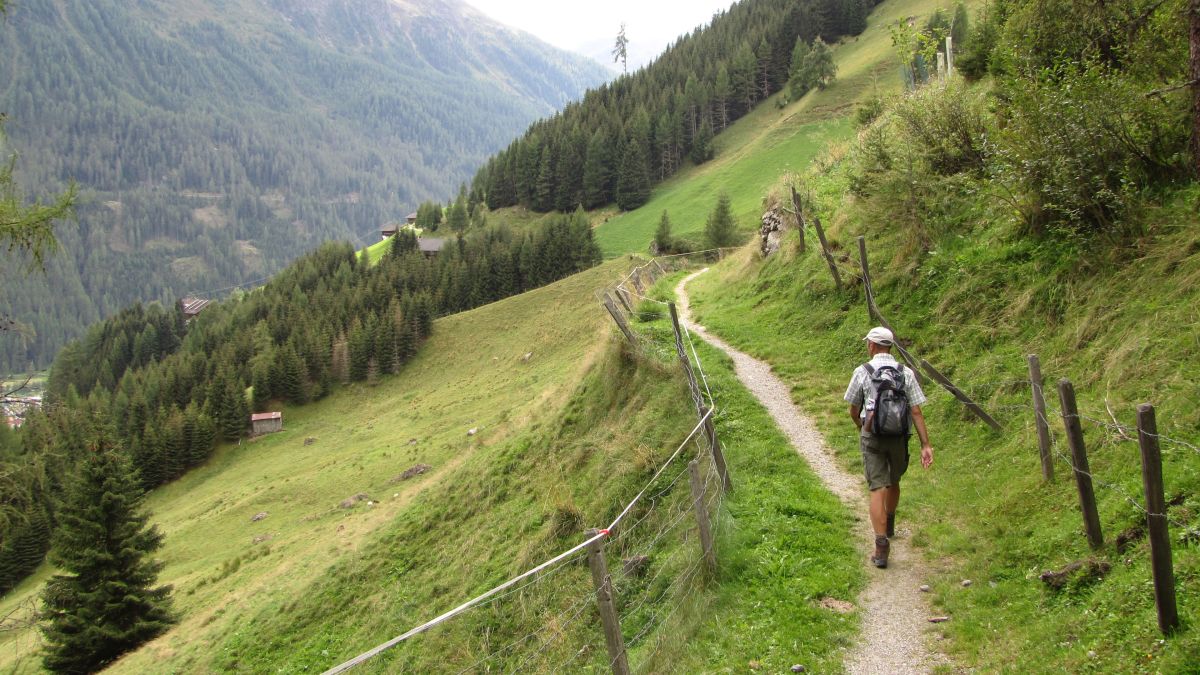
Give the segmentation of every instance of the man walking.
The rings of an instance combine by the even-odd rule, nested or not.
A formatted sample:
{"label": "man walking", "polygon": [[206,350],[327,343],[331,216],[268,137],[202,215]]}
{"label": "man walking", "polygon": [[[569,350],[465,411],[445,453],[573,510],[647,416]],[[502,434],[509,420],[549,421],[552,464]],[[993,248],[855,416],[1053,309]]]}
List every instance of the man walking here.
{"label": "man walking", "polygon": [[887,328],[877,327],[870,330],[865,339],[870,361],[855,370],[844,398],[850,405],[850,414],[860,432],[860,445],[866,478],[870,492],[869,516],[875,536],[875,548],[870,560],[877,568],[886,568],[891,538],[894,534],[896,512],[900,495],[900,479],[907,469],[909,460],[908,443],[911,426],[915,428],[921,444],[921,463],[927,469],[933,464],[933,452],[920,406],[927,400],[913,371],[899,363],[891,354],[895,336]]}

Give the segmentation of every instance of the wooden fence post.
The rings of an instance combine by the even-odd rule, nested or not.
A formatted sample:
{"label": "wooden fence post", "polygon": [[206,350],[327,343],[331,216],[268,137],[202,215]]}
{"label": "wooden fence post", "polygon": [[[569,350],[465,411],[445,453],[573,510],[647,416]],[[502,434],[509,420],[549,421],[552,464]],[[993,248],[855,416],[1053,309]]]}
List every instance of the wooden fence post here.
{"label": "wooden fence post", "polygon": [[701,414],[704,419],[704,429],[709,441],[709,446],[714,465],[721,480],[724,493],[731,492],[732,484],[725,458],[715,429],[715,425],[709,408],[705,407],[701,409]]}
{"label": "wooden fence post", "polygon": [[818,215],[814,213],[812,218],[814,226],[826,260],[835,283],[835,287],[839,292],[843,290],[843,284],[834,259],[830,251],[826,237]]}
{"label": "wooden fence post", "polygon": [[801,254],[806,253],[805,221],[798,192],[794,186],[791,186],[791,191],[793,206],[796,214],[797,222],[797,228],[799,235],[799,249]]}
{"label": "wooden fence post", "polygon": [[1137,407],[1137,422],[1141,454],[1147,517],[1148,536],[1150,544],[1152,568],[1158,623],[1161,632],[1165,635],[1169,634],[1179,626],[1177,611],[1171,547],[1169,536],[1160,452],[1154,407],[1148,403]]}
{"label": "wooden fence post", "polygon": [[1040,368],[1040,360],[1036,354],[1028,354],[1029,373],[1035,417],[1043,479],[1047,482],[1053,482],[1054,478],[1053,459],[1051,455],[1051,438],[1047,417],[1043,390],[1044,380]]}
{"label": "wooden fence post", "polygon": [[[873,295],[865,238],[864,236],[858,236],[857,240],[860,256],[860,263],[863,279],[865,295],[867,300],[868,317],[870,321],[875,321],[878,314],[877,307]],[[887,323],[882,320],[880,316],[881,323]],[[890,325],[887,329],[891,330]]]}
{"label": "wooden fence post", "polygon": [[961,402],[972,412],[994,430],[998,432],[1003,430],[1002,425],[993,418],[968,396],[954,385],[949,379],[937,370],[927,361],[923,359],[920,362],[922,367],[930,377],[941,385]]}
{"label": "wooden fence post", "polygon": [[634,310],[629,300],[626,296],[625,289],[619,286],[614,289],[613,294],[625,309],[627,314],[632,315],[634,314]]}
{"label": "wooden fence post", "polygon": [[697,460],[692,460],[688,466],[691,483],[691,491],[695,513],[699,529],[702,556],[710,574],[715,573],[716,569],[716,560],[710,523],[706,503],[706,488],[701,479]]}
{"label": "wooden fence post", "polygon": [[632,277],[632,281],[634,286],[637,291],[638,295],[645,296],[645,290],[641,282],[640,276],[641,276],[641,268],[636,268]]}
{"label": "wooden fence post", "polygon": [[610,315],[624,334],[630,344],[636,344],[636,338],[627,324],[624,318],[616,307],[611,297],[607,292],[603,296],[603,302]]}
{"label": "wooden fence post", "polygon": [[[603,539],[599,539],[588,544],[588,561],[592,576],[600,615],[605,637],[613,675],[629,675],[630,671],[623,637],[617,613],[612,600],[612,585],[603,550]],[[600,531],[593,529],[586,531],[587,538],[595,537]]]}
{"label": "wooden fence post", "polygon": [[682,334],[675,303],[671,302],[668,306],[674,332],[676,350],[683,371],[688,383],[689,391],[698,415],[702,418],[704,405],[697,382],[688,357],[683,345]]}
{"label": "wooden fence post", "polygon": [[1072,467],[1075,475],[1084,523],[1089,544],[1094,550],[1103,547],[1103,539],[1081,425],[1079,418],[1075,393],[1072,383],[1064,377],[1058,384],[1062,416],[1068,443],[1072,457]]}

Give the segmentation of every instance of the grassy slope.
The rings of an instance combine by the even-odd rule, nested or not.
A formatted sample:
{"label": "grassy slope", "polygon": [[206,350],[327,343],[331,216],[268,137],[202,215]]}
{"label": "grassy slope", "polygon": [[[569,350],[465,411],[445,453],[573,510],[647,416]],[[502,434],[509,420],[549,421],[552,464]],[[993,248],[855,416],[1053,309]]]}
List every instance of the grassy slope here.
{"label": "grassy slope", "polygon": [[[306,671],[331,666],[576,543],[582,527],[607,523],[695,423],[667,343],[643,358],[615,349],[591,291],[621,273],[615,262],[540,290],[437,322],[432,340],[402,374],[373,386],[350,386],[320,403],[285,412],[286,432],[221,450],[206,466],[151,494],[148,505],[166,534],[164,582],[174,584],[181,625],[116,665],[115,672]],[[685,479],[629,516],[636,525],[608,548],[612,566],[631,555],[650,554],[649,573],[640,579],[617,574],[617,597],[633,663],[657,670],[740,670],[753,659],[779,670],[797,662],[824,670],[835,669],[857,621],[818,606],[821,597],[853,599],[862,580],[844,536],[850,517],[795,457],[759,406],[737,385],[729,364],[701,346],[723,413],[719,421],[737,486],[719,520],[719,583],[668,583],[693,567],[697,552]],[[589,599],[588,568],[575,562],[541,583],[453,621],[372,663],[365,671],[443,672],[469,666],[499,646],[547,625],[553,629],[535,637],[546,649],[522,645],[486,663],[492,668],[547,671],[578,654],[575,664],[603,670],[602,635]],[[0,668],[33,673],[36,637],[27,630],[2,634]],[[5,612],[33,594],[49,572],[44,569],[0,604]],[[390,480],[418,461],[434,466],[429,473],[404,483]],[[377,502],[339,510],[338,501],[362,491]],[[661,319],[639,328],[666,341],[667,327]],[[680,475],[672,469],[650,493],[656,494]],[[554,307],[554,322],[543,321],[546,307]]]}
{"label": "grassy slope", "polygon": [[866,32],[835,47],[838,79],[825,91],[813,92],[780,110],[776,104],[779,93],[715,137],[715,159],[699,166],[690,166],[656,188],[648,205],[608,219],[597,228],[597,239],[606,257],[647,250],[663,211],[669,211],[675,235],[700,243],[706,219],[715,205],[718,192],[725,191],[730,195],[735,220],[746,233],[757,228],[765,193],[787,171],[802,171],[828,141],[850,137],[853,128],[848,119],[856,102],[876,91],[883,95],[899,89],[898,65],[886,26],[903,17],[926,14],[941,4],[932,0],[889,0],[873,11]]}
{"label": "grassy slope", "polygon": [[[926,411],[938,457],[933,472],[912,472],[900,516],[930,563],[936,604],[954,619],[943,627],[950,651],[962,665],[987,671],[1185,672],[1200,662],[1200,632],[1195,629],[1200,593],[1200,554],[1179,526],[1172,526],[1182,632],[1162,643],[1156,627],[1146,543],[1140,539],[1121,552],[1113,546],[1118,534],[1143,523],[1141,482],[1137,446],[1096,423],[1109,421],[1106,402],[1123,425],[1133,425],[1135,404],[1150,400],[1158,407],[1159,433],[1200,445],[1200,413],[1194,404],[1195,385],[1183,355],[1200,344],[1195,308],[1200,302],[1200,236],[1195,227],[1194,188],[1146,217],[1152,234],[1132,249],[1080,251],[1046,255],[1028,241],[1004,234],[986,203],[971,215],[967,233],[939,237],[929,255],[913,258],[914,244],[903,234],[885,231],[866,209],[851,200],[841,204],[830,235],[835,248],[849,249],[855,234],[867,233],[881,309],[914,344],[916,352],[938,365],[1008,426],[1004,435],[990,433],[945,392],[934,389]],[[850,370],[864,359],[861,338],[869,326],[860,288],[834,293],[825,265],[811,252],[799,261],[793,232],[780,254],[763,262],[750,246],[695,283],[693,296],[700,320],[733,343],[769,362],[792,387],[795,402],[816,418],[847,466],[858,466],[857,444],[841,398]],[[1114,566],[1105,580],[1052,592],[1037,579],[1039,573],[1089,556],[1058,422],[1057,483],[1041,485],[1024,354],[1040,353],[1053,411],[1058,406],[1052,383],[1066,375],[1076,384],[1091,460],[1107,546],[1096,555]],[[1167,498],[1180,497],[1169,513],[1175,522],[1194,530],[1200,522],[1200,453],[1183,445],[1163,444]],[[969,589],[957,583],[966,577],[975,581]]]}

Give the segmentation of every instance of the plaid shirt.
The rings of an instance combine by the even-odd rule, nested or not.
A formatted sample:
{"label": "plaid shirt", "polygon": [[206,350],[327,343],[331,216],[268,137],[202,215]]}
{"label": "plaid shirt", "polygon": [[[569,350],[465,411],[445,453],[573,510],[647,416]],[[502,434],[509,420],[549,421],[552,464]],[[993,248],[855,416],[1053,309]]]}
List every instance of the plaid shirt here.
{"label": "plaid shirt", "polygon": [[[863,366],[859,366],[853,373],[849,386],[843,399],[852,405],[860,406],[860,417],[864,419],[868,411],[867,406],[873,402],[865,401],[869,390],[870,375]],[[925,403],[927,399],[912,369],[906,366],[903,370],[905,381],[905,389],[910,406],[919,406]],[[875,354],[870,363],[877,371],[880,367],[887,366],[899,368],[899,363],[891,354],[885,353]]]}

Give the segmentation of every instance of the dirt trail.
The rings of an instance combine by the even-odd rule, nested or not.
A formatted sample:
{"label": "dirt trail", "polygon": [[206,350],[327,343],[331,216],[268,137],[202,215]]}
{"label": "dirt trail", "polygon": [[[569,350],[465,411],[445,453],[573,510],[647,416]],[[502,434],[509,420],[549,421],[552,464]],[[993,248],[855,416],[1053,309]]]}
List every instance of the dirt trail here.
{"label": "dirt trail", "polygon": [[799,453],[807,462],[828,489],[856,514],[862,514],[855,532],[861,544],[861,559],[870,579],[857,604],[862,614],[862,633],[845,660],[846,671],[853,674],[924,673],[945,662],[944,657],[929,649],[925,632],[930,614],[924,596],[919,589],[922,579],[919,556],[911,552],[908,540],[909,530],[903,524],[903,499],[887,570],[874,569],[867,561],[873,535],[867,517],[867,494],[863,478],[846,471],[838,465],[812,421],[803,415],[792,402],[789,388],[771,372],[770,366],[735,349],[691,320],[686,285],[706,269],[686,277],[676,288],[681,321],[692,331],[733,358],[737,376],[768,411]]}

